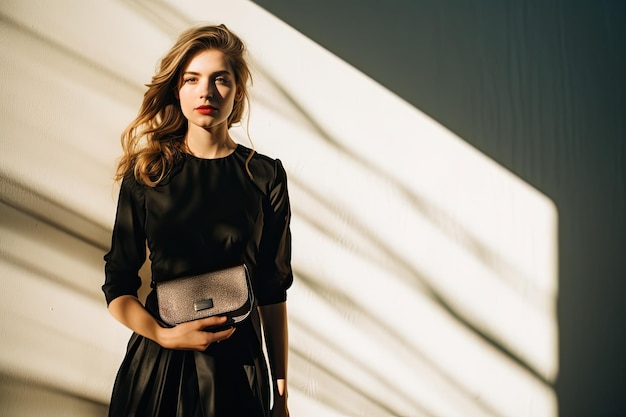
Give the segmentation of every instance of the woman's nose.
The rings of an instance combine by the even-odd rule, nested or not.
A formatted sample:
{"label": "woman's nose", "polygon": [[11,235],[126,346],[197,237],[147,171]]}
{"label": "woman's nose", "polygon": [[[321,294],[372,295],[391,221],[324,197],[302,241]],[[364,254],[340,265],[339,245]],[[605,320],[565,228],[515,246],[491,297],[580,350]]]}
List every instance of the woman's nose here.
{"label": "woman's nose", "polygon": [[216,98],[217,96],[216,94],[217,90],[215,84],[209,81],[208,81],[201,83],[201,98],[206,99]]}
{"label": "woman's nose", "polygon": [[202,82],[200,85],[200,97],[204,99],[209,99],[212,95],[212,94],[209,82]]}

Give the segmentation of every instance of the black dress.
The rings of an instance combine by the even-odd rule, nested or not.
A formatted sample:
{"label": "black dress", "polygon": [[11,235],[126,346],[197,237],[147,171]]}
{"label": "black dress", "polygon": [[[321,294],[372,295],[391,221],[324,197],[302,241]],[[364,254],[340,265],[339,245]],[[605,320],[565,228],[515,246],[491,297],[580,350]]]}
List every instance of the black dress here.
{"label": "black dress", "polygon": [[[252,180],[246,171],[245,162],[250,150],[240,145],[228,157],[214,159],[203,159],[187,155],[177,162],[167,177],[156,187],[149,187],[136,182],[132,176],[124,179],[121,187],[111,249],[106,255],[104,292],[108,303],[121,295],[136,295],[141,283],[138,272],[145,260],[147,243],[150,253],[153,283],[246,263],[250,272],[257,303],[263,305],[284,302],[293,279],[291,265],[290,210],[286,175],[280,161],[255,153],[249,164]],[[186,417],[269,416],[269,377],[263,353],[260,320],[255,308],[250,318],[240,324],[232,337],[201,352],[164,349],[153,341],[133,333],[114,385],[109,413],[110,417]],[[146,309],[158,319],[158,309],[155,294],[152,290],[146,300]]]}

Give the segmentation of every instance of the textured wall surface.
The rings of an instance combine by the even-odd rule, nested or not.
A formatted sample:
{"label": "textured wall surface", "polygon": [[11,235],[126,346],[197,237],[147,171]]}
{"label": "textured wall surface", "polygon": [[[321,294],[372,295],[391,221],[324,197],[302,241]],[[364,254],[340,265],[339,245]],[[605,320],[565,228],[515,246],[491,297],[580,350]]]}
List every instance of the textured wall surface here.
{"label": "textured wall surface", "polygon": [[[255,73],[249,133],[258,151],[281,158],[288,172],[293,209],[295,284],[290,291],[290,396],[293,416],[555,416],[559,413],[555,384],[560,371],[558,301],[566,282],[562,279],[562,212],[564,209],[546,189],[469,145],[457,125],[445,123],[445,112],[432,119],[432,110],[394,92],[382,82],[403,74],[411,64],[390,60],[384,47],[354,51],[385,66],[388,78],[362,73],[343,54],[335,55],[250,1],[2,1],[0,4],[0,414],[3,416],[103,416],[129,333],[108,315],[100,287],[103,281],[102,256],[108,250],[117,194],[112,174],[119,153],[119,133],[134,116],[157,61],[181,29],[200,21],[225,22],[248,42]],[[498,132],[503,143],[516,142],[518,135],[548,137],[529,112],[528,127],[510,130],[509,122],[527,126],[515,108],[508,107],[509,98],[526,112],[525,98],[517,97],[534,83],[522,80],[508,98],[493,84],[506,81],[482,72],[491,69],[489,49],[484,51],[485,67],[474,68],[486,87],[465,90],[465,105],[473,104],[475,128]],[[435,29],[429,43],[428,38],[410,45],[443,84],[460,83],[440,47],[446,40],[462,41]],[[440,9],[440,20],[432,19],[432,25],[462,18],[461,9]],[[248,133],[241,127],[232,130],[236,140],[248,145]],[[527,56],[514,56],[515,68],[524,69]],[[504,49],[520,54],[528,49],[522,44]],[[544,80],[540,67],[525,78]],[[441,104],[450,99],[450,92],[429,103]],[[452,50],[457,58],[467,51],[462,45]],[[558,108],[563,97],[544,103]],[[380,18],[397,9],[377,10]],[[407,85],[424,87],[425,78]],[[350,14],[335,14],[350,23]],[[361,8],[350,9],[360,19]]]}

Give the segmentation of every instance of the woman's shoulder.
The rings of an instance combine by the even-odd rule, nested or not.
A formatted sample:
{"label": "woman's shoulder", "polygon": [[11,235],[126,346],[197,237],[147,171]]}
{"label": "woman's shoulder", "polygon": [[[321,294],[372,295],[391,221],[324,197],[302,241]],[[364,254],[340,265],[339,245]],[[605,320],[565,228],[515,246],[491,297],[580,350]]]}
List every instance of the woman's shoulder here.
{"label": "woman's shoulder", "polygon": [[[286,175],[280,159],[271,157],[253,150],[243,145],[239,144],[236,151],[240,156],[240,158],[251,175],[253,180],[262,191],[267,192],[273,188],[277,182],[281,182],[286,180]],[[251,152],[252,156],[250,157]]]}
{"label": "woman's shoulder", "polygon": [[[258,173],[258,175],[275,177],[281,173],[279,171],[284,170],[280,159],[263,154],[239,144],[236,151],[244,161],[248,161],[250,167],[255,169],[258,172],[252,172],[252,174]],[[249,156],[252,152],[252,157]]]}
{"label": "woman's shoulder", "polygon": [[134,173],[131,172],[126,174],[122,177],[119,192],[119,198],[123,201],[133,201],[141,204],[145,198],[145,194],[147,186],[142,182],[135,177]]}
{"label": "woman's shoulder", "polygon": [[135,176],[134,172],[130,171],[130,172],[125,173],[121,180],[121,188],[126,189],[133,192],[142,192],[146,185]]}

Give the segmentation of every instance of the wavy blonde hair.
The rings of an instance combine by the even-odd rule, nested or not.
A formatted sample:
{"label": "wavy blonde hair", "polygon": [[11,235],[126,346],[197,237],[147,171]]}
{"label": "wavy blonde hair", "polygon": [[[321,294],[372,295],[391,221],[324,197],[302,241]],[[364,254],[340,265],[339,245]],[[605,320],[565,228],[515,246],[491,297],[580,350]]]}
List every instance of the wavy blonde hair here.
{"label": "wavy blonde hair", "polygon": [[[144,95],[143,101],[137,116],[122,133],[121,138],[123,154],[118,163],[115,176],[115,180],[120,180],[132,172],[137,180],[149,186],[156,186],[168,173],[174,164],[187,150],[184,140],[188,124],[183,114],[176,94],[182,80],[182,72],[192,58],[199,52],[209,49],[219,49],[227,58],[235,77],[236,89],[242,93],[242,99],[235,102],[233,109],[227,120],[228,128],[242,120],[249,101],[247,86],[251,79],[251,74],[245,58],[246,48],[242,40],[223,24],[218,26],[205,26],[188,29],[180,35],[177,41],[161,60],[156,72]],[[252,156],[251,152],[246,163],[246,168]]]}

